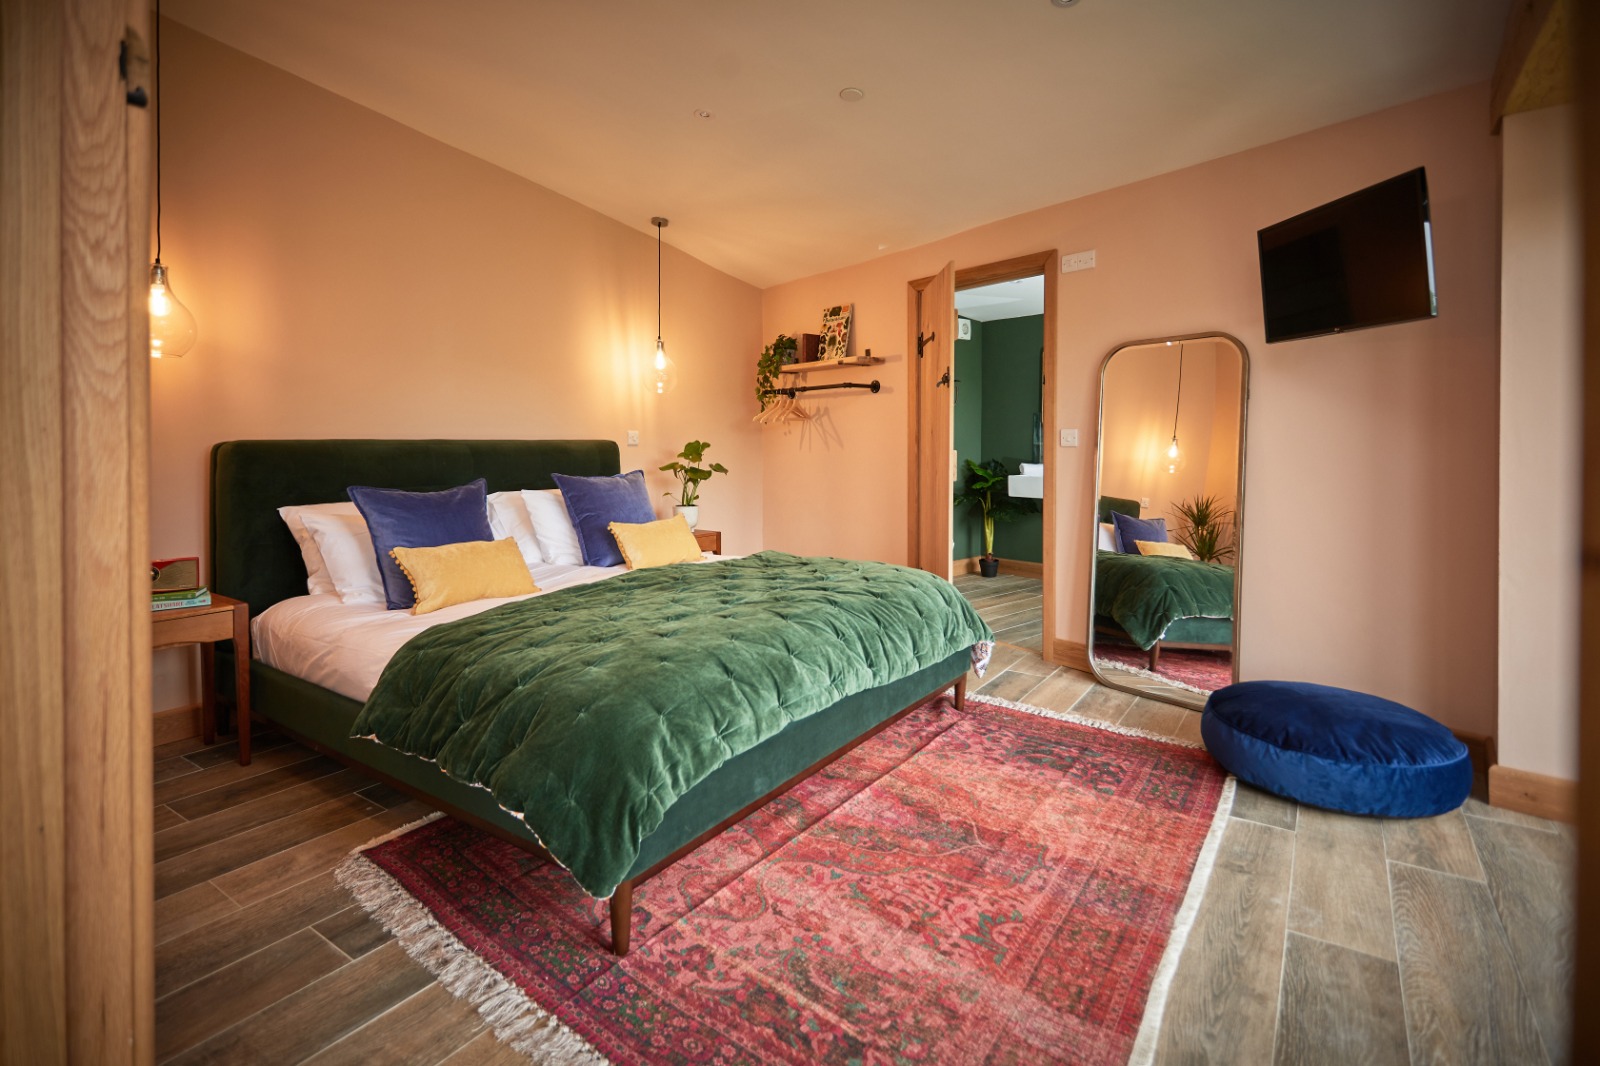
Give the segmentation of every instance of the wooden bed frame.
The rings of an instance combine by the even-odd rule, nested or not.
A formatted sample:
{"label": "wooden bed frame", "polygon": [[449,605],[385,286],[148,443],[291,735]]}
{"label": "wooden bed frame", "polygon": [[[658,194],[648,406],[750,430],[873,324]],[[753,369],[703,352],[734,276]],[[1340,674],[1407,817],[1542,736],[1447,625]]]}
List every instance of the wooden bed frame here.
{"label": "wooden bed frame", "polygon": [[[214,446],[211,459],[211,553],[213,590],[248,602],[253,616],[284,599],[305,594],[305,568],[297,545],[276,512],[280,506],[341,501],[348,485],[361,484],[429,491],[486,477],[489,491],[554,487],[550,472],[592,476],[619,473],[619,452],[613,441],[326,440],[322,441],[232,441]],[[620,957],[630,949],[633,890],[692,850],[953,685],[957,708],[964,707],[969,652],[965,649],[906,678],[848,697],[724,764],[670,807],[662,825],[642,842],[639,859],[610,897],[611,948]],[[253,660],[250,665],[252,712],[298,742],[356,768],[456,818],[549,860],[550,856],[521,822],[497,806],[487,791],[452,780],[430,762],[368,741],[351,741],[347,728],[362,704]]]}

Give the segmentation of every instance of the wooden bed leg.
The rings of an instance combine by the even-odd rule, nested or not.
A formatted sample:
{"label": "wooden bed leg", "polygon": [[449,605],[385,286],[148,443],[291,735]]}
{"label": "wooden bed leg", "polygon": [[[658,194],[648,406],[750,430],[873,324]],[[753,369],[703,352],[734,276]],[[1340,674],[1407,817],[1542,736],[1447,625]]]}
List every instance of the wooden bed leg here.
{"label": "wooden bed leg", "polygon": [[628,955],[631,927],[633,882],[625,881],[618,885],[610,901],[613,953],[619,957]]}
{"label": "wooden bed leg", "polygon": [[1154,673],[1157,669],[1160,652],[1160,642],[1158,641],[1151,646],[1148,655],[1148,669]]}
{"label": "wooden bed leg", "polygon": [[957,710],[965,710],[965,704],[968,675],[964,673],[955,683],[955,688],[954,705]]}

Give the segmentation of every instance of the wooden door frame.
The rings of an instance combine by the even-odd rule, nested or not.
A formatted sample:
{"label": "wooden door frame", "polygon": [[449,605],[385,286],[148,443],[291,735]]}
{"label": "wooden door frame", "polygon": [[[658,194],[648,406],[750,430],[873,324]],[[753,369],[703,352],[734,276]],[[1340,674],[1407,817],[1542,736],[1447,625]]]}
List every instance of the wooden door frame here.
{"label": "wooden door frame", "polygon": [[[1044,444],[1042,458],[1045,467],[1046,505],[1043,509],[1043,582],[1042,657],[1049,661],[1086,669],[1088,663],[1072,652],[1075,645],[1055,639],[1056,567],[1056,501],[1060,499],[1055,483],[1054,442],[1057,436],[1056,389],[1057,286],[1052,271],[1060,256],[1055,248],[955,271],[955,291],[1040,275],[1044,277],[1043,352],[1041,359],[1041,391]],[[914,362],[918,324],[918,299],[936,277],[931,275],[908,282],[907,393],[910,416],[908,424],[908,559],[916,562],[921,510],[918,486],[925,456],[921,455],[918,416],[921,400],[921,382]]]}

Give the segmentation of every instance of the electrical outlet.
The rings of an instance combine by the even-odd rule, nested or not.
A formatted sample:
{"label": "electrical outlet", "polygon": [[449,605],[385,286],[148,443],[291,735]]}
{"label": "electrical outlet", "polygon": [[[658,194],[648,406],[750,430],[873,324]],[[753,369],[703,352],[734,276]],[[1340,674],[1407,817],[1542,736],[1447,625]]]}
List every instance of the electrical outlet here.
{"label": "electrical outlet", "polygon": [[1150,498],[1146,497],[1140,499],[1140,503],[1141,507],[1147,509],[1150,505]]}
{"label": "electrical outlet", "polygon": [[638,430],[628,430],[626,436],[626,442],[628,446],[638,446],[640,442],[640,434]]}
{"label": "electrical outlet", "polygon": [[1062,257],[1061,266],[1061,272],[1066,273],[1096,268],[1096,253],[1093,249],[1080,252],[1067,254]]}
{"label": "electrical outlet", "polygon": [[1079,433],[1077,429],[1062,429],[1060,432],[1060,447],[1079,447]]}

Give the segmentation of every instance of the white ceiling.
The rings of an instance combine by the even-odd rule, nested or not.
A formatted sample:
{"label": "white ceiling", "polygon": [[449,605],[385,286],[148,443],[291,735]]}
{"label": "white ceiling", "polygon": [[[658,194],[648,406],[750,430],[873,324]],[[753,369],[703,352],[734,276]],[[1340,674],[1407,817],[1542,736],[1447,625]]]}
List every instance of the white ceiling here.
{"label": "white ceiling", "polygon": [[[981,224],[1210,159],[1490,77],[1510,0],[1089,0],[1061,9],[1046,0],[698,0],[676,3],[615,0],[165,0],[165,12],[188,26],[653,235],[652,214],[670,218],[669,244],[761,288],[915,246]],[[864,101],[846,104],[837,94],[848,85],[865,91]]]}
{"label": "white ceiling", "polygon": [[1042,274],[1032,277],[961,290],[955,293],[956,310],[965,317],[984,322],[1039,315],[1044,312],[1044,280]]}

